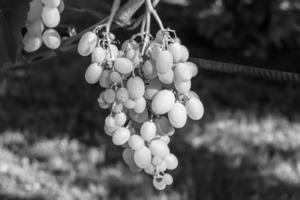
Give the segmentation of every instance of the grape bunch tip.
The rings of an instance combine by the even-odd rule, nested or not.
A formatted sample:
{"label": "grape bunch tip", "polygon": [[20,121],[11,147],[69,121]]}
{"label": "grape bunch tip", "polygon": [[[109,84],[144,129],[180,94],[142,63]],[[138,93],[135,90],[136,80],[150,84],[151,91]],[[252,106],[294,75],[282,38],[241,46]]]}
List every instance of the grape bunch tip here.
{"label": "grape bunch tip", "polygon": [[[113,144],[124,147],[122,155],[124,161],[128,166],[130,171],[134,173],[142,171],[153,176],[153,186],[161,191],[173,183],[173,176],[166,171],[176,169],[178,165],[178,158],[170,152],[169,144],[171,136],[175,133],[175,129],[184,127],[188,119],[197,120],[201,119],[204,113],[203,105],[197,94],[191,90],[191,79],[197,75],[198,69],[194,63],[188,61],[189,51],[180,41],[177,37],[170,36],[175,32],[169,29],[158,31],[155,37],[145,44],[145,34],[138,34],[142,38],[141,42],[136,41],[135,36],[127,40],[119,47],[114,35],[98,28],[93,31],[86,32],[81,38],[78,45],[78,53],[83,56],[91,56],[91,64],[86,68],[85,79],[88,84],[99,84],[104,90],[99,94],[98,103],[101,108],[110,110],[110,114],[105,118],[104,129],[105,133],[112,137]],[[144,53],[142,53],[144,45],[146,47]]]}

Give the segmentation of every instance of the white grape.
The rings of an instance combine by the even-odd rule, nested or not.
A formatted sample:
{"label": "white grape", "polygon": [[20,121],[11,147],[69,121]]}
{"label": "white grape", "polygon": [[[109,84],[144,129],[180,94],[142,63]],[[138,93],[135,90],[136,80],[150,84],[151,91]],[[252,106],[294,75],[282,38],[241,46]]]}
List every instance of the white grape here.
{"label": "white grape", "polygon": [[162,135],[164,136],[160,136],[160,140],[161,140],[167,144],[167,146],[170,142],[170,137],[167,135]]}
{"label": "white grape", "polygon": [[112,82],[111,81],[110,77],[111,71],[109,70],[103,70],[103,71],[100,76],[99,78],[99,82],[100,86],[104,88],[108,88]]}
{"label": "white grape", "polygon": [[167,170],[167,165],[166,161],[163,160],[157,167],[157,170],[161,172],[163,172]]}
{"label": "white grape", "polygon": [[168,51],[172,54],[173,58],[173,62],[179,62],[180,58],[181,60],[182,55],[182,51],[181,47],[182,48],[180,43],[176,42],[171,44],[168,46]]}
{"label": "white grape", "polygon": [[183,128],[187,121],[187,112],[185,106],[183,104],[176,102],[172,108],[168,113],[168,118],[172,126],[176,128]]}
{"label": "white grape", "polygon": [[181,56],[180,61],[182,62],[186,62],[188,60],[189,56],[189,52],[187,48],[183,45],[181,45]]}
{"label": "white grape", "polygon": [[176,89],[179,93],[188,93],[190,91],[191,87],[191,81],[182,82],[180,81],[175,80],[174,83],[174,85]]}
{"label": "white grape", "polygon": [[23,39],[24,46],[24,50],[27,52],[33,52],[39,49],[42,45],[42,38],[37,36],[32,36],[28,34],[26,34]]}
{"label": "white grape", "polygon": [[162,73],[162,74],[167,72],[171,70],[173,65],[173,57],[171,53],[165,50],[166,51],[162,51],[158,53],[156,60],[156,68],[158,73]]}
{"label": "white grape", "polygon": [[117,104],[113,104],[112,109],[112,111],[113,113],[117,113],[122,112],[124,107],[122,103],[118,102],[115,103]]}
{"label": "white grape", "polygon": [[45,6],[44,5],[41,16],[44,23],[47,27],[52,28],[56,27],[59,24],[60,20],[60,14],[58,9],[57,8],[53,8]]}
{"label": "white grape", "polygon": [[143,123],[140,130],[141,137],[146,141],[151,141],[156,135],[156,131],[157,131],[155,123],[151,121],[147,121]]}
{"label": "white grape", "polygon": [[81,56],[87,56],[91,54],[95,48],[97,44],[98,40],[98,36],[93,32],[89,31],[84,34],[83,35],[80,40],[77,48],[78,52]]}
{"label": "white grape", "polygon": [[131,100],[133,99],[128,99],[128,100],[124,102],[124,106],[128,109],[133,109],[135,106],[135,101]]}
{"label": "white grape", "polygon": [[167,169],[172,170],[176,169],[178,165],[178,160],[177,158],[174,154],[170,154],[168,155],[163,159],[165,160],[167,165]]}
{"label": "white grape", "polygon": [[27,29],[28,33],[35,36],[40,36],[44,30],[44,25],[42,21],[43,20],[38,19],[34,21],[32,21],[32,22],[28,24]]}
{"label": "white grape", "polygon": [[43,34],[43,41],[46,46],[51,49],[56,49],[60,46],[61,42],[61,38],[58,32],[54,29],[50,29],[46,30]]}
{"label": "white grape", "polygon": [[55,8],[59,6],[61,2],[61,0],[41,0],[45,6]]}
{"label": "white grape", "polygon": [[167,173],[163,175],[163,182],[167,183],[165,184],[167,185],[171,185],[173,183],[173,179],[172,175],[171,175]]}
{"label": "white grape", "polygon": [[198,69],[197,65],[191,62],[186,62],[186,64],[189,68],[192,74],[192,77],[195,77],[198,73]]}
{"label": "white grape", "polygon": [[157,76],[157,72],[154,61],[148,60],[142,65],[142,67],[141,68],[144,76],[145,76],[146,79],[153,79]]}
{"label": "white grape", "polygon": [[143,147],[139,149],[134,152],[134,160],[137,166],[141,168],[145,168],[149,166],[151,163],[151,151],[145,146],[143,146]]}
{"label": "white grape", "polygon": [[96,62],[97,63],[102,64],[102,63],[105,59],[106,51],[101,47],[97,47],[92,51],[91,58],[92,62]]}
{"label": "white grape", "polygon": [[195,98],[193,98],[189,99],[185,104],[185,107],[188,115],[191,119],[196,120],[198,120],[202,118],[204,113],[204,108],[202,103],[199,99]]}
{"label": "white grape", "polygon": [[99,106],[103,109],[107,109],[109,106],[110,105],[106,103],[104,99],[104,92],[105,91],[101,92],[99,96],[98,101]]}
{"label": "white grape", "polygon": [[130,109],[129,114],[131,118],[131,119],[138,123],[142,123],[148,120],[149,116],[148,118],[148,112],[146,108],[142,113],[137,113],[133,110],[131,110]]}
{"label": "white grape", "polygon": [[104,93],[104,100],[108,103],[110,104],[114,102],[116,98],[116,95],[114,90],[112,89],[106,89]]}
{"label": "white grape", "polygon": [[119,126],[123,126],[126,122],[127,118],[125,113],[123,112],[119,112],[121,113],[117,113],[114,118],[117,125]]}
{"label": "white grape", "polygon": [[154,97],[151,104],[151,108],[154,113],[160,115],[165,114],[170,111],[175,103],[175,98],[174,93],[168,90],[164,89],[164,90],[159,91]]}
{"label": "white grape", "polygon": [[120,58],[116,58],[114,65],[114,68],[119,72],[122,74],[127,74],[132,72],[134,68],[134,66],[131,60],[128,59],[123,57],[118,57]]}
{"label": "white grape", "polygon": [[144,146],[144,140],[138,135],[132,135],[129,140],[128,143],[130,147],[134,150],[138,150]]}
{"label": "white grape", "polygon": [[156,139],[152,141],[151,142],[149,146],[149,147],[151,151],[152,155],[161,157],[162,158],[167,157],[165,156],[169,155],[170,151],[168,146],[162,141],[158,139]]}
{"label": "white grape", "polygon": [[154,156],[152,159],[152,163],[155,167],[156,166],[160,165],[163,161],[163,159],[162,158],[158,156]]}
{"label": "white grape", "polygon": [[150,164],[148,167],[144,168],[145,173],[152,175],[156,174],[155,173],[155,169],[154,165]]}
{"label": "white grape", "polygon": [[144,97],[142,97],[140,98],[136,100],[135,99],[135,104],[134,111],[137,113],[141,113],[145,110],[146,106],[146,101]]}
{"label": "white grape", "polygon": [[172,84],[174,80],[174,71],[172,70],[169,71],[163,74],[159,73],[158,72],[158,77],[160,81],[164,84]]}
{"label": "white grape", "polygon": [[126,164],[130,166],[130,165],[134,165],[135,164],[133,156],[134,154],[134,150],[133,150],[130,148],[126,148],[123,150],[122,157],[123,159]]}
{"label": "white grape", "polygon": [[172,130],[173,127],[171,125],[168,119],[164,116],[161,117],[156,119],[155,118],[155,122],[157,129],[157,133],[161,135],[165,135],[169,134]]}
{"label": "white grape", "polygon": [[[109,59],[115,60],[117,57],[119,53],[118,47],[116,45],[112,44],[111,43],[110,48],[107,48],[106,55],[106,60],[111,60]],[[112,55],[109,54],[111,53]]]}
{"label": "white grape", "polygon": [[112,71],[110,75],[110,80],[115,83],[121,83],[122,81],[122,77],[120,73],[115,71]]}
{"label": "white grape", "polygon": [[154,178],[153,181],[153,185],[156,189],[160,190],[164,190],[166,187],[166,183],[160,178],[161,179]]}
{"label": "white grape", "polygon": [[129,139],[130,137],[130,133],[129,129],[128,129],[124,127],[120,127],[113,133],[112,138],[112,140],[115,145],[122,145],[126,143]]}
{"label": "white grape", "polygon": [[122,102],[123,103],[124,103],[129,100],[129,94],[127,89],[125,88],[119,88],[117,91],[116,96],[118,101]]}
{"label": "white grape", "polygon": [[87,69],[85,73],[85,80],[90,84],[94,84],[98,82],[100,77],[103,70],[101,66],[96,63],[92,63]]}
{"label": "white grape", "polygon": [[32,0],[29,5],[29,11],[27,15],[27,20],[30,22],[36,21],[36,20],[40,19],[43,7],[41,0]]}
{"label": "white grape", "polygon": [[60,0],[60,3],[58,7],[59,12],[62,13],[64,11],[65,7],[65,5],[64,0]]}
{"label": "white grape", "polygon": [[188,64],[184,63],[178,63],[176,66],[174,72],[175,70],[175,76],[177,81],[182,82],[190,81],[192,77],[192,72],[191,68]]}
{"label": "white grape", "polygon": [[145,91],[145,86],[144,82],[140,77],[136,76],[135,77],[131,77],[127,82],[127,87],[130,97],[134,100],[140,99],[144,95]]}
{"label": "white grape", "polygon": [[117,126],[116,121],[114,118],[115,117],[109,116],[108,115],[105,119],[105,126],[109,127],[107,128],[116,127]]}

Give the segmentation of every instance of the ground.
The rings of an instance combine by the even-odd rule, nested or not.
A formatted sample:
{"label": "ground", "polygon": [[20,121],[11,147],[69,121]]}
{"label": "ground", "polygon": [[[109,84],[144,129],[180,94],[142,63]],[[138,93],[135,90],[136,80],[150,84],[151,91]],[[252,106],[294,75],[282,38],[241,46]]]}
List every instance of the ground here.
{"label": "ground", "polygon": [[300,200],[300,120],[300,85],[289,83],[268,81],[259,79],[201,71],[193,83],[193,89],[200,95],[205,107],[205,117],[200,121],[189,121],[185,128],[177,130],[171,141],[171,149],[179,158],[179,167],[173,172],[175,183],[162,192],[156,191],[151,184],[151,178],[143,173],[137,174],[130,173],[121,158],[121,149],[113,145],[110,138],[103,133],[103,119],[106,112],[98,108],[96,99],[100,91],[99,87],[85,84],[83,74],[89,59],[79,59],[71,53],[60,60],[54,60],[21,70],[6,80],[0,90],[0,199],[32,200],[53,199],[65,200],[74,199],[106,199],[189,200],[197,199],[202,200]]}

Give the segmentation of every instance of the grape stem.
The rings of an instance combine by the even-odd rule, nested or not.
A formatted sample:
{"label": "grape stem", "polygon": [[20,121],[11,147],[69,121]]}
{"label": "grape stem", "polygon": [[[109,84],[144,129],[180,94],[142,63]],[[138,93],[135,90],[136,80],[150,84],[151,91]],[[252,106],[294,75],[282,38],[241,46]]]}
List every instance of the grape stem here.
{"label": "grape stem", "polygon": [[[146,4],[150,13],[151,13],[157,22],[161,30],[165,30],[165,29],[159,16],[153,6],[151,0],[146,0]],[[158,4],[160,0],[155,0],[153,4]]]}

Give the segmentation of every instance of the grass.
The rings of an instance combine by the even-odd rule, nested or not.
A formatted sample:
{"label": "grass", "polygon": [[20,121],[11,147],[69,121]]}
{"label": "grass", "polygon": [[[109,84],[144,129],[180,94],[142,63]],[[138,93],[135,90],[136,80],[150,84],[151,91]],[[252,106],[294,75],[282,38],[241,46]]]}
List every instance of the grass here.
{"label": "grass", "polygon": [[151,178],[144,174],[131,174],[121,159],[121,149],[112,145],[110,138],[103,133],[103,119],[106,112],[99,109],[96,102],[100,89],[96,86],[88,86],[83,79],[84,69],[88,61],[62,59],[61,61],[54,60],[47,66],[38,66],[32,69],[26,69],[7,79],[6,89],[0,96],[0,184],[0,199],[90,199],[127,199],[134,200],[138,199],[185,200],[197,199],[202,200],[295,200],[300,198],[300,159],[299,155],[300,139],[300,98],[299,85],[267,81],[251,78],[200,71],[199,75],[194,82],[194,90],[199,93],[205,105],[206,113],[202,121],[189,121],[186,127],[177,131],[171,142],[171,149],[179,157],[180,165],[173,173],[176,182],[164,192],[156,192],[151,185]]}

